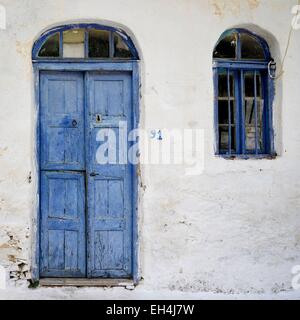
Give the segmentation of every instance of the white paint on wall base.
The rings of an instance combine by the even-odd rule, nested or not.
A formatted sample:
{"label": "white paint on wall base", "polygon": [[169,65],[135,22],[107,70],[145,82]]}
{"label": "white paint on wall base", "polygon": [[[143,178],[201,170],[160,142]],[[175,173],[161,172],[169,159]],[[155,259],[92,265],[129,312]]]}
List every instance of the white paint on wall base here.
{"label": "white paint on wall base", "polygon": [[2,266],[0,264],[0,290],[5,290],[6,288],[6,269]]}
{"label": "white paint on wall base", "polygon": [[5,30],[6,28],[6,11],[5,7],[1,4],[0,5],[0,30]]}

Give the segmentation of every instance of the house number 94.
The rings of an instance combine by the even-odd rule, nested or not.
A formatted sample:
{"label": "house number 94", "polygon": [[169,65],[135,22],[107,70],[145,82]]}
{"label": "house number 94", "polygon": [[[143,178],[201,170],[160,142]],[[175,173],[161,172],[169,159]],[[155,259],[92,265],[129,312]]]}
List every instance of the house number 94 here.
{"label": "house number 94", "polygon": [[151,139],[162,140],[162,131],[160,130],[151,130],[150,133],[150,137]]}

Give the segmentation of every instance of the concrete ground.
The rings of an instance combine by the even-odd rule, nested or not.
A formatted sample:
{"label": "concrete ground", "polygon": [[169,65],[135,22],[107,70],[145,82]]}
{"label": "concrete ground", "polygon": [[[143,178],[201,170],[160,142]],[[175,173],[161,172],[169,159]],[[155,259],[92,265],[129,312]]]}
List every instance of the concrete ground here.
{"label": "concrete ground", "polygon": [[66,300],[70,299],[97,300],[162,300],[166,299],[171,300],[248,300],[252,299],[257,300],[300,300],[300,290],[296,291],[281,292],[276,294],[272,293],[267,294],[222,294],[197,292],[197,293],[162,290],[158,292],[145,290],[145,289],[141,287],[130,290],[123,288],[84,288],[68,287],[62,288],[58,287],[54,288],[49,288],[44,287],[33,289],[23,288],[16,288],[0,289],[0,300]]}

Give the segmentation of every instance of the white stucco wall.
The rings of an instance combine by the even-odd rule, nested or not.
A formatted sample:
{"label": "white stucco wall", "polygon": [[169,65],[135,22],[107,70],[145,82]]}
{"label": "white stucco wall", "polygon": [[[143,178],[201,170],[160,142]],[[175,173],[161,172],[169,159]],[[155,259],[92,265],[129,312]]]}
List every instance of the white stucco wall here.
{"label": "white stucco wall", "polygon": [[278,156],[275,160],[225,160],[214,156],[212,50],[221,32],[235,26],[245,26],[265,37],[279,66],[284,53],[292,18],[291,9],[297,0],[109,0],[88,0],[84,1],[64,0],[51,1],[41,0],[0,0],[7,12],[7,29],[0,31],[0,262],[12,278],[9,285],[25,283],[18,279],[29,278],[32,259],[37,182],[35,162],[35,110],[31,48],[40,33],[54,25],[78,21],[111,21],[123,26],[134,35],[142,56],[141,127],[150,129],[165,128],[199,128],[205,131],[205,168],[202,175],[186,176],[184,166],[170,166],[162,165],[142,166],[142,181],[146,188],[140,192],[139,224],[140,236],[140,272],[143,279],[139,285],[154,290],[208,291],[228,293],[267,292],[291,289],[291,267],[300,263],[300,173],[299,169],[300,147],[300,89],[300,30],[294,32],[284,67],[285,73],[276,83],[274,110],[275,143]]}

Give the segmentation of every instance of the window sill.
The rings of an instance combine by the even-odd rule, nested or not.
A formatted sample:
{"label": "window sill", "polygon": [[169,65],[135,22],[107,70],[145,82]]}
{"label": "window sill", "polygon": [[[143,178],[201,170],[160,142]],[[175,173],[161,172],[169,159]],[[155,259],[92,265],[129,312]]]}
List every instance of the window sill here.
{"label": "window sill", "polygon": [[216,154],[217,157],[222,158],[226,160],[265,160],[272,160],[276,159],[277,155],[278,154],[261,154],[255,155],[251,154],[245,155],[232,155],[220,154]]}
{"label": "window sill", "polygon": [[75,278],[43,278],[39,280],[39,286],[54,287],[72,286],[76,287],[131,287],[135,286],[133,280],[129,279],[101,279]]}

